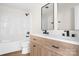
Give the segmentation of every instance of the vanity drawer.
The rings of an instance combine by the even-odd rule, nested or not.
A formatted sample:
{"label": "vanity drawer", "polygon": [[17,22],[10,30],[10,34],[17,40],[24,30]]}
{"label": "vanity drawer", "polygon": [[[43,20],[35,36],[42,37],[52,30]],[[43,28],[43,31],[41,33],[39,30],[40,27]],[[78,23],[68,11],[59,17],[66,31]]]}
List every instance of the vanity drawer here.
{"label": "vanity drawer", "polygon": [[61,47],[68,50],[70,49],[74,49],[75,47],[75,49],[79,48],[79,45],[72,44],[68,43],[55,40],[51,39],[53,40],[49,39],[36,36],[32,36],[34,35],[30,36],[31,40],[31,41],[35,41],[39,43],[41,43],[45,46],[58,48]]}
{"label": "vanity drawer", "polygon": [[49,46],[52,45],[50,46],[55,45],[59,47],[70,49],[74,49],[75,47],[75,49],[79,47],[79,45],[77,45],[69,43],[58,41],[49,39],[45,39],[45,45]]}
{"label": "vanity drawer", "polygon": [[79,46],[76,45],[63,42],[53,40],[45,39],[45,44],[44,42],[45,46],[46,46],[50,49],[58,53],[58,54],[65,55],[77,55],[77,51],[79,48]]}
{"label": "vanity drawer", "polygon": [[[72,55],[70,56],[75,55],[79,55],[79,45],[77,45],[73,44],[60,41],[58,41],[54,39],[55,40],[51,39],[53,40],[46,38],[44,38],[36,36],[31,35],[30,37],[32,42],[34,42],[43,47],[45,47],[45,48],[55,52],[54,54],[61,55],[68,56]],[[53,54],[52,53],[52,55],[53,55]]]}
{"label": "vanity drawer", "polygon": [[[68,50],[58,46],[54,47],[50,47],[50,51],[51,50],[61,55],[68,56],[72,55],[70,56],[74,55],[77,55],[77,52],[76,51],[78,50],[74,49],[70,49]],[[58,47],[60,48],[55,48]]]}
{"label": "vanity drawer", "polygon": [[39,37],[35,36],[31,35],[33,36],[30,35],[31,41],[32,41],[43,44],[45,42],[44,38]]}

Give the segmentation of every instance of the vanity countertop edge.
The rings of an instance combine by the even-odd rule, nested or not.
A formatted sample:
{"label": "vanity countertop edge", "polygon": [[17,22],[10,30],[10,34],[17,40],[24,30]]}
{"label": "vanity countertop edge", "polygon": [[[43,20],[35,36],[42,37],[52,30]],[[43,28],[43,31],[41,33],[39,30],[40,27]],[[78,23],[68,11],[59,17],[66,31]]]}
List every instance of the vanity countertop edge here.
{"label": "vanity countertop edge", "polygon": [[29,34],[31,35],[41,37],[50,39],[51,40],[55,40],[63,42],[69,43],[77,45],[79,45],[79,42],[77,41],[73,41],[67,40],[60,38],[62,39],[54,37],[50,37],[46,35],[34,33]]}

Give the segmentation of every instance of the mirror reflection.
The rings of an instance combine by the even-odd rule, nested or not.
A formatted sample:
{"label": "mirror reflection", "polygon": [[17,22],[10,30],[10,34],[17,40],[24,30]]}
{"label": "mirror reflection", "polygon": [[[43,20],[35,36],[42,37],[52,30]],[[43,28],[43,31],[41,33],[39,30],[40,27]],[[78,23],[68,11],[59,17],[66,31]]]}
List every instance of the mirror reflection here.
{"label": "mirror reflection", "polygon": [[76,30],[77,28],[75,27],[79,27],[78,18],[79,20],[78,13],[79,15],[78,11],[79,12],[78,10],[79,8],[77,8],[79,5],[79,3],[58,3],[57,6],[57,18],[58,26],[58,30]]}
{"label": "mirror reflection", "polygon": [[44,30],[53,30],[54,28],[54,7],[53,3],[49,3],[45,5],[41,8],[41,29]]}

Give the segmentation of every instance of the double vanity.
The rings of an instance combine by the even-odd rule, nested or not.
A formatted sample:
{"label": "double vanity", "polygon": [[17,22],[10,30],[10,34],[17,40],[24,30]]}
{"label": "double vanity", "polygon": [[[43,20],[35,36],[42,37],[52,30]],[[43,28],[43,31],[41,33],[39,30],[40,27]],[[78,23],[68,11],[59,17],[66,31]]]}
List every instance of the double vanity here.
{"label": "double vanity", "polygon": [[[31,38],[30,43],[30,55],[33,56],[79,56],[79,34],[78,36],[79,32],[79,31],[77,32],[76,30],[79,30],[78,27],[79,29],[79,21],[78,23],[79,19],[79,6],[78,8],[79,4],[77,3],[59,3],[55,4],[53,3],[49,3],[45,5],[41,8],[41,27],[42,33],[31,33],[30,36],[30,40]],[[59,31],[61,34],[62,35],[57,34],[59,35],[55,35],[58,33],[53,31],[55,30]],[[54,32],[51,34],[47,31],[51,30]],[[60,30],[64,31],[62,32],[60,32]],[[72,34],[71,31],[74,31]]]}
{"label": "double vanity", "polygon": [[57,37],[53,35],[47,34],[38,33],[34,34],[31,33],[30,38],[31,39],[30,42],[30,55],[33,56],[78,56],[79,54],[79,41],[76,41],[76,38],[75,41],[71,40],[72,39],[67,39],[60,37],[62,38]]}

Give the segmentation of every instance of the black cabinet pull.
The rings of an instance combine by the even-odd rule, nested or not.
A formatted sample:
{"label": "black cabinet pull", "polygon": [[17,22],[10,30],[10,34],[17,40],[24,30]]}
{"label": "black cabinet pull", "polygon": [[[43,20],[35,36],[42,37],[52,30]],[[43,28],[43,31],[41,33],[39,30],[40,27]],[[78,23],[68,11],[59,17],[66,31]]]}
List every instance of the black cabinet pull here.
{"label": "black cabinet pull", "polygon": [[57,49],[58,49],[60,48],[54,45],[51,46]]}
{"label": "black cabinet pull", "polygon": [[33,45],[33,47],[36,47],[36,45]]}
{"label": "black cabinet pull", "polygon": [[35,40],[37,39],[32,39]]}

